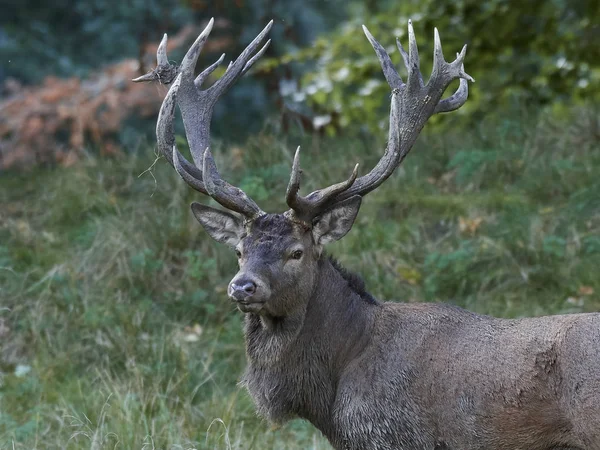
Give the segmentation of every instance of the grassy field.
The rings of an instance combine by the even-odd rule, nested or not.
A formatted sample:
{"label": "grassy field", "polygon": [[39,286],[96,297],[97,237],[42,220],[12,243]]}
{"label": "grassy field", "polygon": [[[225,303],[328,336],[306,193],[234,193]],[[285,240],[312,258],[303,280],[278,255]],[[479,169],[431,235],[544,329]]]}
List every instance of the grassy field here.
{"label": "grassy field", "polygon": [[[240,313],[227,301],[225,289],[236,268],[234,253],[212,241],[190,215],[189,202],[202,196],[187,188],[163,159],[155,163],[150,144],[129,156],[110,160],[89,159],[73,168],[0,175],[0,449],[330,449],[323,437],[308,424],[296,420],[276,430],[255,416],[249,396],[235,385],[245,365]],[[480,119],[477,126],[444,132],[427,130],[396,175],[366,199],[352,233],[330,249],[346,267],[364,275],[370,292],[379,298],[409,302],[444,301],[501,318],[600,310],[600,126],[598,111],[573,109],[557,118],[514,114],[508,119]],[[359,139],[287,138],[265,133],[248,140],[245,146],[213,150],[225,176],[245,189],[267,211],[282,211],[293,148],[302,142],[306,191],[345,178],[356,161],[364,174],[378,159],[385,142]]]}

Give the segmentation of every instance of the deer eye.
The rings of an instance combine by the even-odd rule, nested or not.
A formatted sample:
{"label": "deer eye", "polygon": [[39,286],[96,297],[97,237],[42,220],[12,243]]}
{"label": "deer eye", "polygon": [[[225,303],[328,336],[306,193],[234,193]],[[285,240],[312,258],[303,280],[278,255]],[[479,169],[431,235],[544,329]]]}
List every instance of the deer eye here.
{"label": "deer eye", "polygon": [[242,254],[241,254],[240,250],[236,249],[235,248],[235,253],[238,259],[241,258]]}
{"label": "deer eye", "polygon": [[290,255],[291,259],[293,259],[297,260],[301,258],[303,254],[303,251],[301,250],[296,250]]}

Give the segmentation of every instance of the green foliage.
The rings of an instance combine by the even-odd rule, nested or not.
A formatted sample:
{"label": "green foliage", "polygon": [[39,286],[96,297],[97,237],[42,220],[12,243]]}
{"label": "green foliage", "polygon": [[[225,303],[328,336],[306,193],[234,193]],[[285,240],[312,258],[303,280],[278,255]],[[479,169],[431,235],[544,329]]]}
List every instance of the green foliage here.
{"label": "green foliage", "polygon": [[270,196],[265,185],[265,178],[261,178],[256,176],[251,176],[249,177],[245,177],[242,181],[240,188],[256,201],[262,201],[266,200]]}
{"label": "green foliage", "polygon": [[500,155],[498,151],[483,151],[472,149],[474,150],[462,151],[457,152],[451,160],[448,166],[452,169],[457,168],[457,181],[463,183],[469,181],[482,167],[485,163],[497,163]]}
{"label": "green foliage", "polygon": [[[275,430],[258,418],[247,394],[236,385],[245,365],[241,315],[226,298],[226,285],[237,269],[233,252],[212,241],[191,216],[188,204],[199,195],[187,188],[164,160],[145,173],[154,160],[150,147],[142,158],[132,155],[115,160],[87,160],[79,166],[20,174],[3,174],[0,185],[0,448],[32,449],[196,448],[322,450],[330,448],[316,430],[305,422],[295,421]],[[600,310],[600,281],[596,273],[600,263],[600,154],[596,111],[572,109],[565,115],[542,114],[539,118],[506,117],[496,123],[483,121],[477,129],[441,131],[428,129],[395,175],[365,199],[353,230],[330,249],[346,266],[364,275],[369,291],[379,298],[404,301],[448,301],[477,312],[506,317]],[[241,181],[266,197],[259,203],[270,212],[282,211],[292,151],[298,143],[303,145],[304,192],[347,177],[356,161],[371,168],[384,148],[384,142],[310,136],[294,139],[262,134],[251,138],[243,149],[215,150],[222,173],[233,182]]]}
{"label": "green foliage", "polygon": [[[421,54],[422,71],[426,76],[431,66],[433,26],[438,26],[448,60],[467,42],[469,46],[465,67],[478,81],[470,87],[470,100],[450,121],[463,114],[474,123],[508,105],[517,108],[527,104],[530,108],[551,104],[558,110],[573,102],[596,101],[600,94],[600,53],[596,44],[600,19],[599,1],[492,0],[483,2],[473,0],[445,1],[339,0],[302,2],[249,0],[192,1],[188,0],[111,2],[107,0],[37,2],[9,0],[0,18],[0,82],[9,76],[28,83],[38,82],[47,75],[84,76],[101,65],[126,57],[138,56],[144,43],[157,41],[164,31],[174,32],[190,21],[200,24],[213,15],[220,20],[211,38],[222,45],[225,41],[227,57],[236,56],[271,17],[275,19],[271,44],[264,59],[253,72],[255,76],[245,78],[217,105],[213,126],[215,134],[231,137],[259,128],[265,116],[277,106],[286,118],[289,111],[313,120],[314,125],[330,135],[342,130],[378,132],[387,125],[389,91],[376,58],[360,27],[363,22],[389,51],[397,64],[402,65],[393,39],[398,36],[406,45],[408,17],[413,19]],[[218,56],[205,50],[197,68],[204,67]],[[136,138],[125,134],[120,137],[129,144]],[[171,56],[176,61],[181,56],[174,52]]]}
{"label": "green foliage", "polygon": [[4,61],[0,69],[0,83],[7,75],[28,83],[40,82],[47,74],[65,77],[86,75],[88,71],[109,62],[139,55],[141,45],[149,41],[158,41],[163,31],[180,27],[189,12],[181,6],[179,0],[131,0],[127,2],[116,2],[108,0],[87,0],[83,1],[57,0],[50,2],[41,2],[34,0],[8,0],[2,8],[3,13],[0,17],[0,60]]}
{"label": "green foliage", "polygon": [[450,61],[466,42],[469,46],[465,65],[466,69],[478,82],[470,86],[470,98],[462,111],[475,120],[509,105],[539,105],[598,99],[600,95],[600,52],[596,43],[600,20],[600,5],[597,0],[590,1],[494,0],[489,1],[463,0],[456,1],[412,0],[411,1],[353,2],[352,18],[331,32],[318,38],[312,47],[283,56],[276,62],[305,68],[298,86],[290,82],[285,91],[289,109],[298,110],[308,107],[317,122],[331,130],[342,128],[356,129],[358,123],[371,132],[385,127],[390,90],[381,73],[378,61],[360,26],[363,22],[388,51],[398,66],[403,66],[394,41],[397,36],[407,49],[407,19],[412,18],[420,50],[422,71],[426,77],[431,67],[433,44],[433,26],[440,30],[446,58]]}
{"label": "green foliage", "polygon": [[557,236],[552,235],[544,237],[542,245],[543,252],[548,256],[553,258],[562,259],[565,255],[565,250],[567,242],[564,238]]}
{"label": "green foliage", "polygon": [[[428,297],[435,299],[441,295],[445,297],[451,298],[455,295],[463,295],[473,289],[473,285],[469,281],[469,274],[473,274],[477,279],[477,274],[473,273],[472,265],[478,260],[476,251],[473,247],[471,242],[465,241],[459,249],[445,253],[441,252],[434,252],[427,256],[424,262],[423,270],[426,275],[424,282],[425,291]],[[449,285],[457,283],[459,284],[458,289],[449,289]]]}

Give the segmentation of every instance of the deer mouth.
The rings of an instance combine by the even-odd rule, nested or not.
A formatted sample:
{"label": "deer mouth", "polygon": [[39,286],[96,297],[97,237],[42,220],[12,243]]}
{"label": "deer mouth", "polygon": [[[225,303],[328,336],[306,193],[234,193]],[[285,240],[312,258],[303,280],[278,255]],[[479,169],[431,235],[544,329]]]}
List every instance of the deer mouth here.
{"label": "deer mouth", "polygon": [[240,311],[244,313],[258,313],[263,307],[265,302],[261,301],[238,301],[237,306]]}

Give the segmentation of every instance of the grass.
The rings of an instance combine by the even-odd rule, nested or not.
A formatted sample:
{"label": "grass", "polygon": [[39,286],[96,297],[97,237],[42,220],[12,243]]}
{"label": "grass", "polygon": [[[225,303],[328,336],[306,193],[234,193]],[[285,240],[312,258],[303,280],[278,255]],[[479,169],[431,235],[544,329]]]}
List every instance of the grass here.
{"label": "grass", "polygon": [[[330,449],[327,443],[311,425],[296,420],[276,430],[257,418],[247,393],[235,386],[245,364],[240,314],[227,302],[225,288],[237,265],[232,252],[211,241],[191,216],[188,204],[199,197],[182,183],[163,160],[144,173],[154,163],[151,150],[112,160],[89,159],[77,167],[1,175],[0,186],[0,449]],[[514,117],[482,124],[476,129],[426,132],[398,172],[366,200],[352,232],[330,250],[349,268],[363,274],[372,293],[379,298],[403,301],[444,301],[503,318],[600,310],[600,125],[595,111],[575,108],[566,116]],[[376,162],[384,142],[308,137],[293,139],[264,133],[248,140],[244,147],[215,150],[223,174],[271,211],[284,211],[284,193],[294,146],[303,143],[306,191],[346,177],[357,160],[365,170]]]}

